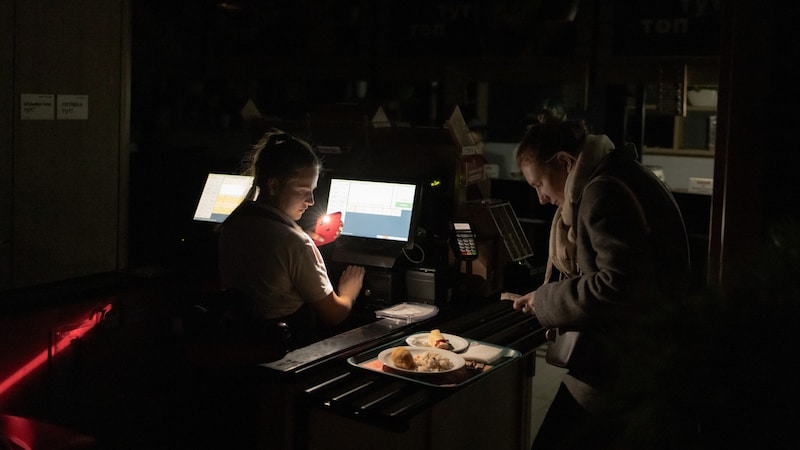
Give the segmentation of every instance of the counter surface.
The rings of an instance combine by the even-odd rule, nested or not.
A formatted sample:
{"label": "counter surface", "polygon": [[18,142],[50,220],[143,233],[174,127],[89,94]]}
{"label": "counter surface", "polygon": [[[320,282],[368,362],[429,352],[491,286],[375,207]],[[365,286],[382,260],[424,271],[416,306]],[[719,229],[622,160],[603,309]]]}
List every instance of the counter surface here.
{"label": "counter surface", "polygon": [[[382,319],[287,354],[284,359],[261,365],[291,385],[301,398],[302,404],[327,410],[375,425],[396,430],[404,430],[413,416],[462,389],[458,387],[443,389],[353,366],[346,359],[370,350],[384,347],[418,331],[438,328],[447,333],[512,349],[518,351],[528,376],[533,376],[533,358],[527,358],[545,341],[544,330],[534,316],[522,314],[512,308],[510,303],[497,300],[442,308],[436,317],[408,324],[389,319]],[[476,383],[491,380],[493,373],[489,373]]]}

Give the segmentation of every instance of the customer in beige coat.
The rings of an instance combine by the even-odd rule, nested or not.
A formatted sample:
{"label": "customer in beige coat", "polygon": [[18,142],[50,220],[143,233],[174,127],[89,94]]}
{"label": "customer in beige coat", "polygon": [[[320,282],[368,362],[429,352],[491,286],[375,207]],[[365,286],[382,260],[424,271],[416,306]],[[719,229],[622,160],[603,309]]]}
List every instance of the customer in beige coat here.
{"label": "customer in beige coat", "polygon": [[581,335],[568,365],[568,372],[537,436],[533,449],[566,448],[625,448],[643,438],[637,427],[643,400],[659,388],[659,365],[669,344],[669,333],[679,317],[680,306],[689,278],[689,253],[687,236],[681,214],[668,188],[646,168],[639,163],[634,146],[616,147],[606,136],[589,134],[581,121],[535,124],[522,141],[517,154],[517,163],[528,184],[535,189],[541,203],[558,206],[551,228],[548,268],[545,282],[540,288],[516,299],[513,308],[535,315],[541,324],[549,329],[581,331]]}

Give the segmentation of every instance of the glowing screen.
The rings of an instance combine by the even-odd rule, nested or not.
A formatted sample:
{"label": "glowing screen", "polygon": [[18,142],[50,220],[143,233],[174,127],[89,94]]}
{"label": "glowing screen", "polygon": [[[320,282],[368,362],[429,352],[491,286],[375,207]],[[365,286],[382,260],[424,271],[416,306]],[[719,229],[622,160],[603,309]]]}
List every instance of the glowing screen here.
{"label": "glowing screen", "polygon": [[249,176],[210,173],[206,181],[194,215],[194,220],[213,222],[222,222],[243,200],[251,187],[253,178]]}
{"label": "glowing screen", "polygon": [[327,209],[328,213],[341,211],[344,225],[341,235],[395,241],[408,242],[411,233],[412,219],[417,186],[411,183],[358,180],[354,179],[332,178],[330,188]]}

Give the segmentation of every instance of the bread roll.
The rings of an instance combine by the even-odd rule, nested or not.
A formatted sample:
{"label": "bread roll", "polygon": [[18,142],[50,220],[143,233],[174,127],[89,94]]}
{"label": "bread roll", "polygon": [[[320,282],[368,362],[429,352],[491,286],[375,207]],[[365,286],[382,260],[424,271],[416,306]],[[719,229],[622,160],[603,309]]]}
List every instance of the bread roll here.
{"label": "bread roll", "polygon": [[395,367],[403,369],[413,370],[417,367],[412,354],[404,347],[396,347],[392,352],[391,356],[391,360]]}
{"label": "bread roll", "polygon": [[432,347],[438,348],[446,350],[451,350],[454,348],[438,329],[434,329],[429,333],[428,340],[429,345]]}

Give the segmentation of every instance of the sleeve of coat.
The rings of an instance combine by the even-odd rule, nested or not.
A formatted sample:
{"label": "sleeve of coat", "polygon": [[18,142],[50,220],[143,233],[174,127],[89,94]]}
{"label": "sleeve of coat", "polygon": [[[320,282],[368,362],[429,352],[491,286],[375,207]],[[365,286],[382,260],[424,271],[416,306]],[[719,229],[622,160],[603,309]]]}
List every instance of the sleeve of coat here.
{"label": "sleeve of coat", "polygon": [[591,326],[601,326],[643,299],[652,273],[652,259],[647,250],[648,228],[637,200],[628,189],[615,180],[604,179],[590,183],[585,189],[579,206],[576,224],[577,244],[577,258],[581,275],[556,282],[548,283],[537,290],[535,301],[536,314],[541,324],[549,328],[582,329]]}

